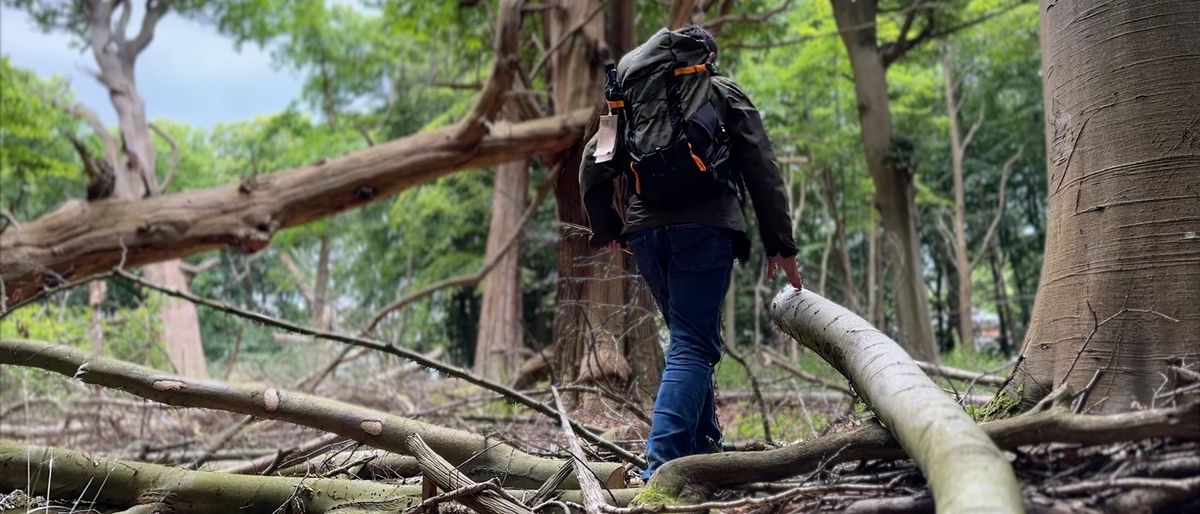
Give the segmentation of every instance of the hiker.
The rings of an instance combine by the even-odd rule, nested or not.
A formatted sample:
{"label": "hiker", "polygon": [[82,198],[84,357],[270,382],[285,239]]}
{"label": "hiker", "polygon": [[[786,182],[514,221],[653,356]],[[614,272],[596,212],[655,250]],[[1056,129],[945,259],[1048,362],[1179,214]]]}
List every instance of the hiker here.
{"label": "hiker", "polygon": [[[594,248],[631,249],[639,272],[649,287],[669,328],[671,343],[654,408],[646,452],[648,466],[641,476],[647,481],[661,464],[686,455],[719,451],[722,436],[716,416],[713,373],[722,353],[719,312],[731,278],[733,259],[745,262],[751,249],[741,205],[747,193],[753,205],[767,259],[766,275],[782,270],[794,288],[802,288],[785,187],[759,115],[745,93],[733,81],[715,73],[718,46],[710,32],[696,25],[674,31],[663,29],[623,57],[615,68],[610,63],[605,94],[611,114],[600,118],[600,128],[585,149],[580,175],[583,199],[593,233],[589,242]],[[614,180],[624,176],[626,195],[614,199]],[[614,205],[626,204],[622,218]]]}

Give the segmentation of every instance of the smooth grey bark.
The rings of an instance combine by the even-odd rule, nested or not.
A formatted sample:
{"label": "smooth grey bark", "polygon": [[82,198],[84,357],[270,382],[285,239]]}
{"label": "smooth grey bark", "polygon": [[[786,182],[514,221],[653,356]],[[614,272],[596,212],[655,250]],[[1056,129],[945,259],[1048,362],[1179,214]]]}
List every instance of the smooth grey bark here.
{"label": "smooth grey bark", "polygon": [[1013,471],[1004,455],[963,409],[937,386],[899,345],[854,313],[814,293],[789,287],[777,295],[771,306],[771,315],[781,330],[814,351],[849,378],[854,387],[922,471],[930,485],[939,512],[1023,512],[1020,490]]}
{"label": "smooth grey bark", "polygon": [[1200,360],[1200,165],[1200,100],[1200,2],[1152,2],[1101,4],[1079,0],[1041,1],[1041,43],[1043,64],[1048,195],[1045,257],[1032,315],[1018,366],[1004,395],[1029,406],[1064,382],[1081,391],[1093,384],[1085,409],[1103,412],[1125,411],[1154,404],[1154,392],[1164,384],[1161,374],[1174,362]]}

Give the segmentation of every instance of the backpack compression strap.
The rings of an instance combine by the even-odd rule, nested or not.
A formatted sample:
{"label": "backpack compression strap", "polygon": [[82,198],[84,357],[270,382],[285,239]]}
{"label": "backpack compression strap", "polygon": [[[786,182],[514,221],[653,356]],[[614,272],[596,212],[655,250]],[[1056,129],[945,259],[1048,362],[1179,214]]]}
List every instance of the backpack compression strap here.
{"label": "backpack compression strap", "polygon": [[689,66],[686,66],[674,69],[674,76],[678,76],[706,72],[710,71],[707,63],[702,63]]}

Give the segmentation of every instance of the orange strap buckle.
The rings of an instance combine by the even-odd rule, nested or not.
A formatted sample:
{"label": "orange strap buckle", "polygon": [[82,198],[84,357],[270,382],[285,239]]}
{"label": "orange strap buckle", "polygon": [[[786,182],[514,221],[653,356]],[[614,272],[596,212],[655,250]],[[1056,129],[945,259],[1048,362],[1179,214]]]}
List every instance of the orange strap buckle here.
{"label": "orange strap buckle", "polygon": [[700,157],[694,153],[691,143],[689,141],[688,145],[690,154],[700,172],[704,173],[707,171],[707,167]]}
{"label": "orange strap buckle", "polygon": [[708,71],[708,67],[707,63],[698,64],[674,69],[674,76],[686,75],[691,74],[707,72]]}
{"label": "orange strap buckle", "polygon": [[625,107],[625,102],[622,100],[618,100],[616,101],[609,101],[607,102],[609,107],[614,109],[621,108]]}

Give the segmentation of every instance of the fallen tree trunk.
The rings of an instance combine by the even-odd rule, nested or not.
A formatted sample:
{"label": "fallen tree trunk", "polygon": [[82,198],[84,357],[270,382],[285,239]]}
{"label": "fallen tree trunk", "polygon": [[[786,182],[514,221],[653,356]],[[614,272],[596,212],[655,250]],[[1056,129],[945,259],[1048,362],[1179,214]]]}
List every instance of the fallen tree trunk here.
{"label": "fallen tree trunk", "polygon": [[812,292],[788,288],[775,297],[771,305],[772,318],[783,331],[820,355],[849,379],[856,390],[921,469],[930,485],[939,512],[1023,512],[1019,487],[1014,472],[1004,455],[971,418],[928,377],[899,345],[854,313]]}
{"label": "fallen tree trunk", "polygon": [[[340,512],[351,512],[357,506],[364,513],[368,504],[395,511],[420,503],[420,486],[397,486],[364,481],[321,479],[299,479],[284,477],[265,477],[194,471],[179,468],[111,459],[96,459],[78,452],[55,448],[28,446],[0,439],[0,487],[7,489],[22,489],[32,494],[49,494],[49,499],[72,500],[85,497],[105,506],[125,508],[136,504],[154,502],[168,505],[171,512],[224,514],[233,511],[249,513],[292,512],[322,513],[336,509]],[[93,505],[77,505],[82,511]]]}
{"label": "fallen tree trunk", "polygon": [[[35,341],[0,339],[0,363],[45,369],[78,379],[86,383],[117,389],[148,399],[176,406],[216,409],[289,422],[341,435],[376,448],[410,455],[407,439],[410,434],[420,434],[426,443],[468,475],[487,478],[502,474],[505,485],[535,488],[558,471],[562,461],[532,456],[501,442],[475,434],[429,424],[325,398],[263,386],[229,385],[213,381],[188,379],[114,359],[94,358],[72,347]],[[611,487],[624,486],[623,467],[611,463],[589,463],[590,468]]]}
{"label": "fallen tree trunk", "polygon": [[[342,514],[377,512],[398,512],[421,503],[421,485],[392,485],[362,480],[342,480],[306,477],[270,477],[187,470],[175,467],[96,457],[65,449],[22,445],[15,442],[0,439],[0,490],[23,490],[34,495],[49,493],[49,499],[70,502],[83,498],[76,506],[76,511],[85,511],[90,507],[127,507],[137,504],[165,504],[168,512],[202,514],[302,512],[313,514],[333,511]],[[638,490],[632,489],[614,489],[612,493],[619,504],[626,505]],[[578,491],[560,491],[561,499],[578,502],[582,499]],[[509,494],[519,498],[532,497],[533,491],[509,490]],[[93,499],[98,505],[87,504]]]}
{"label": "fallen tree trunk", "polygon": [[309,222],[389,196],[459,170],[475,169],[562,150],[577,140],[592,109],[515,124],[495,123],[490,134],[473,144],[464,144],[460,124],[413,135],[305,167],[251,177],[238,184],[134,200],[75,201],[33,221],[5,230],[0,237],[0,277],[8,307],[36,295],[45,287],[52,287],[120,266],[131,267],[179,257],[226,245],[245,251],[256,251],[266,246],[277,230]]}
{"label": "fallen tree trunk", "polygon": [[[856,429],[820,437],[798,444],[778,449],[758,452],[734,452],[689,456],[662,465],[652,483],[670,496],[705,496],[712,491],[753,482],[773,482],[841,463],[870,459],[902,459],[908,455],[889,431],[876,423]],[[1072,394],[1065,390],[1054,400],[1016,417],[984,423],[977,426],[1000,448],[1013,449],[1030,444],[1063,443],[1096,445],[1155,438],[1176,438],[1186,440],[1200,440],[1200,403],[1168,409],[1157,409],[1102,416],[1071,413]]]}

